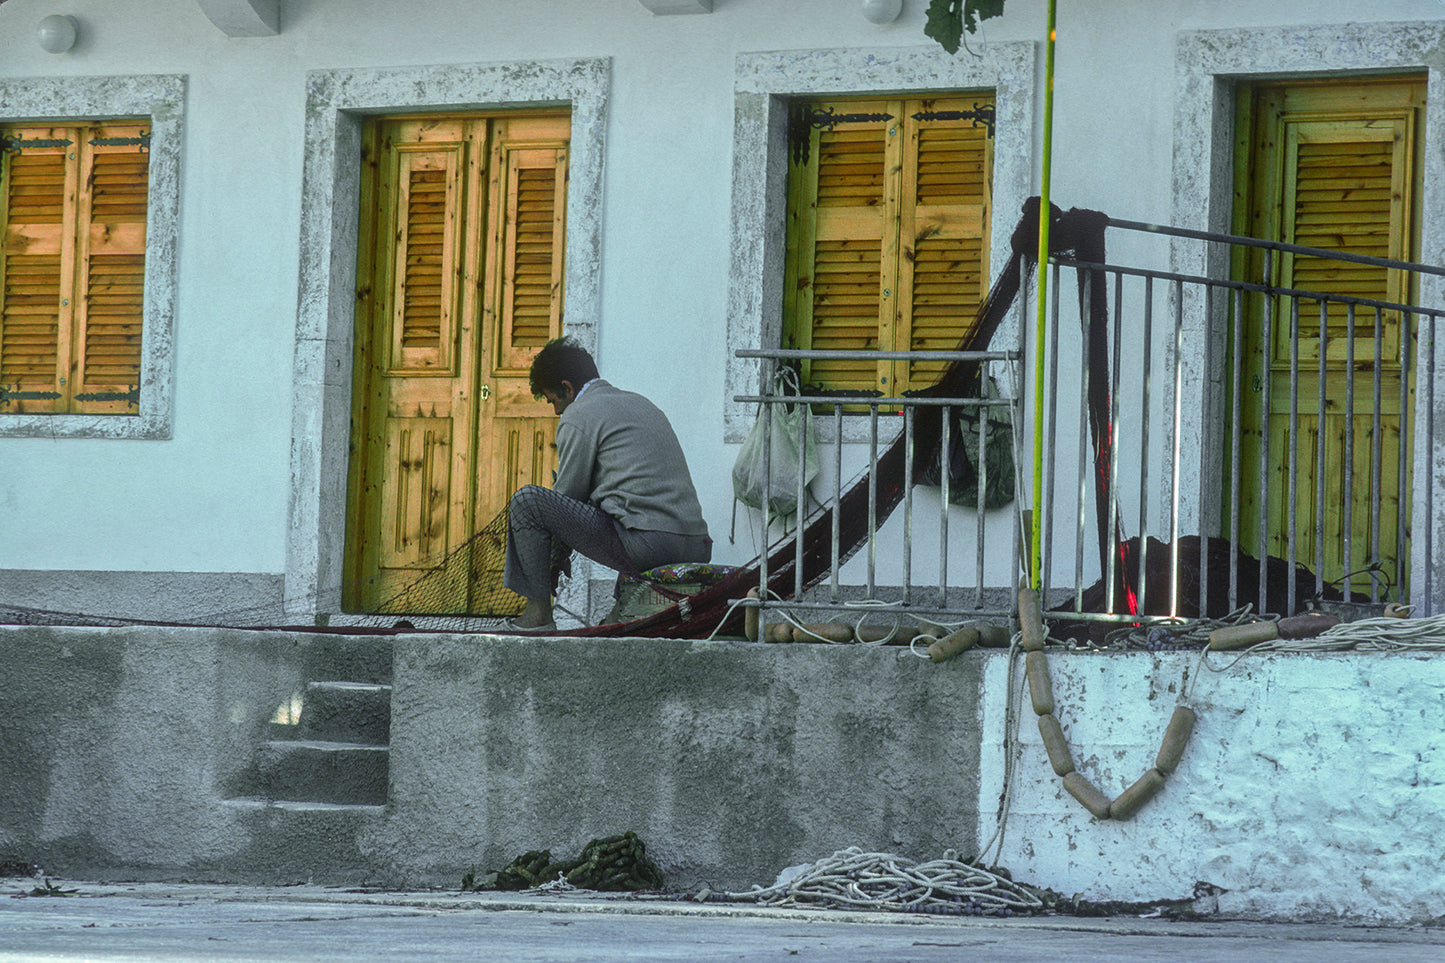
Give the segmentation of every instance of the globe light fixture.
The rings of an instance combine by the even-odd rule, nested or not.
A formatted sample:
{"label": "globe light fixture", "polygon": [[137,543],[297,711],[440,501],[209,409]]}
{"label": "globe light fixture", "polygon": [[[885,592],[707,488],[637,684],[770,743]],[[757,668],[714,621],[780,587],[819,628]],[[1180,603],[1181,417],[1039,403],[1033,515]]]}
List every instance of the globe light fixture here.
{"label": "globe light fixture", "polygon": [[863,0],[863,14],[866,19],[875,24],[884,24],[892,22],[899,16],[902,6],[902,0]]}
{"label": "globe light fixture", "polygon": [[78,36],[78,24],[74,16],[54,14],[47,16],[40,21],[37,30],[37,39],[43,49],[53,54],[65,53],[73,48]]}

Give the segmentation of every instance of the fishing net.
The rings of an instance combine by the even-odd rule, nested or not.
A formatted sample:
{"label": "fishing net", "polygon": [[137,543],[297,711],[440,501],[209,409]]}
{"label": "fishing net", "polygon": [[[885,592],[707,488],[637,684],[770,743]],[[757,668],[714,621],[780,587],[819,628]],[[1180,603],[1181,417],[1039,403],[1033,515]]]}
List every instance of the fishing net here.
{"label": "fishing net", "polygon": [[[906,489],[936,476],[945,407],[924,405],[915,409],[912,444],[928,456],[914,460],[912,477],[906,477],[908,433],[902,433],[878,456],[873,469],[859,474],[834,504],[816,507],[806,522],[766,549],[767,594],[780,599],[792,598],[799,584],[807,591],[854,555],[902,501]],[[502,585],[509,523],[504,510],[458,547],[419,573],[369,614],[332,619],[326,629],[486,631],[521,611],[525,600]],[[669,605],[632,619],[626,606],[613,606],[613,616],[602,624],[560,631],[558,635],[698,638],[742,634],[744,615],[736,602],[759,585],[763,556],[735,569],[713,567],[701,582],[685,586],[632,566],[625,552],[592,546],[588,554],[619,573],[619,586],[640,585]],[[1093,450],[1099,547],[1104,571],[1111,553],[1118,560],[1114,598],[1128,595],[1138,572],[1130,570],[1132,547],[1107,517],[1111,488],[1107,340],[1107,300],[1100,270],[1080,270],[1079,309],[1087,340],[1085,363],[1090,372],[1087,404]],[[1010,258],[957,346],[962,352],[987,349],[1033,267],[1037,253],[1039,199],[1029,198],[1010,240]],[[1104,264],[1103,234],[1109,219],[1097,211],[1051,209],[1051,251],[1089,265]],[[986,397],[982,361],[950,362],[934,385],[909,393],[914,396],[953,399]],[[63,624],[65,613],[0,606],[0,620],[24,624]],[[164,624],[255,625],[261,620],[244,611],[233,610],[198,619]],[[570,574],[570,553],[557,548],[552,563],[554,586]],[[154,620],[106,619],[76,615],[69,624],[157,624]],[[838,555],[833,552],[834,513],[838,516]]]}
{"label": "fishing net", "polygon": [[[427,567],[369,614],[333,619],[327,626],[270,626],[334,631],[487,630],[521,611],[525,600],[502,585],[507,543],[508,518],[505,509],[457,548]],[[905,478],[905,437],[902,433],[876,460],[876,468],[857,477],[835,504],[816,508],[806,524],[767,549],[768,590],[780,598],[792,598],[801,565],[801,584],[811,589],[831,571],[834,560],[832,536],[834,512],[838,515],[840,566],[865,545],[872,524],[881,524],[901,502],[907,485],[925,482],[931,459],[917,459],[913,478]],[[673,604],[639,618],[557,632],[560,636],[705,637],[716,634],[743,634],[743,613],[734,602],[758,585],[762,556],[736,569],[711,569],[707,583],[691,593],[662,579],[650,579],[624,556],[599,559],[618,571],[620,584],[641,584]],[[1016,296],[1037,249],[1039,200],[1031,197],[1011,238],[1011,258],[976,314],[958,350],[983,350],[988,346]],[[240,610],[219,611],[195,620],[111,619],[0,605],[0,620],[14,624],[72,624],[105,625],[154,624],[265,626],[268,617]],[[935,385],[910,393],[922,397],[955,398],[982,397],[982,362],[961,360],[948,365]],[[937,452],[941,437],[942,407],[924,406],[916,409],[913,442],[919,452]],[[1072,249],[1072,231],[1058,223],[1061,214],[1054,208],[1056,249]],[[560,550],[554,559],[554,578],[566,579],[570,570],[570,554]]]}

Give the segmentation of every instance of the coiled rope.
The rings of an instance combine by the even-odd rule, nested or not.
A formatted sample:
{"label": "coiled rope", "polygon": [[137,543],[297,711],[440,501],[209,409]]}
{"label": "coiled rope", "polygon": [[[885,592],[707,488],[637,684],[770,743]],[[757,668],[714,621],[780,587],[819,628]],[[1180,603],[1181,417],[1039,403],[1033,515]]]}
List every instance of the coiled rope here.
{"label": "coiled rope", "polygon": [[921,863],[898,855],[848,848],[802,868],[796,874],[769,887],[723,894],[724,899],[754,902],[769,906],[812,904],[836,908],[944,913],[963,915],[1005,915],[1042,910],[1044,903],[1037,892],[985,867],[959,860],[955,851],[949,850],[940,858]]}

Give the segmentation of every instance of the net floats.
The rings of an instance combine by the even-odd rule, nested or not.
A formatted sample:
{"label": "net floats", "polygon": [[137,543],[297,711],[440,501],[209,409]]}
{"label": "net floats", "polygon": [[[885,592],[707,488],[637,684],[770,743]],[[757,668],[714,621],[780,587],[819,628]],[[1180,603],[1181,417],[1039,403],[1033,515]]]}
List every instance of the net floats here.
{"label": "net floats", "polygon": [[1131,786],[1109,803],[1108,812],[1109,818],[1119,820],[1130,818],[1149,800],[1165,786],[1165,776],[1157,769],[1149,769]]}
{"label": "net floats", "polygon": [[930,660],[935,663],[948,660],[973,647],[979,643],[980,635],[978,628],[971,626],[963,626],[940,638],[929,645],[926,651]]}
{"label": "net floats", "polygon": [[1216,629],[1210,633],[1208,649],[1219,651],[1237,650],[1278,639],[1303,639],[1316,637],[1341,622],[1340,618],[1323,613],[1310,612],[1282,618],[1277,621],[1264,620]]}
{"label": "net floats", "polygon": [[1038,592],[1031,588],[1022,588],[1019,593],[1018,599],[1020,627],[1022,635],[1022,648],[1028,653],[1042,650],[1045,643],[1046,633],[1043,625],[1041,605]]}
{"label": "net floats", "polygon": [[[1062,726],[1055,714],[1056,707],[1044,644],[1046,638],[1037,593],[1030,588],[1019,592],[1019,613],[1027,683],[1042,742],[1054,773],[1060,777],[1066,791],[1097,819],[1125,820],[1132,817],[1165,787],[1167,776],[1176,770],[1193,731],[1197,714],[1187,706],[1176,706],[1167,726],[1153,766],[1115,798],[1111,799],[1077,770]],[[1316,634],[1329,626],[1317,620],[1288,624],[1283,631],[1309,631]],[[1274,621],[1250,625],[1267,625],[1272,632],[1282,631]]]}

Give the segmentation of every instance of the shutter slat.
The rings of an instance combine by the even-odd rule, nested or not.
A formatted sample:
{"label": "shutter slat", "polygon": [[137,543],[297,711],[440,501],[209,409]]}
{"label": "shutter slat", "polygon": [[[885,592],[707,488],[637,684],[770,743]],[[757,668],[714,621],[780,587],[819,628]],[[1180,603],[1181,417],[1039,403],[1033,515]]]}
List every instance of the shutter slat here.
{"label": "shutter slat", "polygon": [[554,282],[561,253],[557,244],[557,226],[560,213],[557,209],[558,166],[547,166],[546,161],[560,162],[561,152],[552,152],[550,157],[535,151],[527,151],[525,163],[519,154],[514,168],[513,193],[509,208],[510,213],[508,255],[504,270],[504,321],[508,344],[513,351],[537,349],[553,336],[559,323],[560,307]]}

